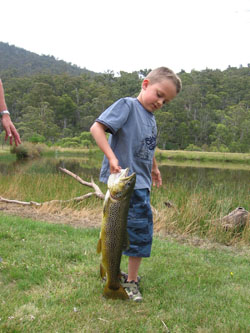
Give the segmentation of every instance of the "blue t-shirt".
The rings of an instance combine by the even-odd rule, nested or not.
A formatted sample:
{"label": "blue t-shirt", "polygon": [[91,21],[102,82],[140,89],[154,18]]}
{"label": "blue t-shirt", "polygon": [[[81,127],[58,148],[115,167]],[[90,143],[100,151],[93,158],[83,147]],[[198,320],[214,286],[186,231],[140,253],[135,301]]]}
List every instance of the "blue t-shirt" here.
{"label": "blue t-shirt", "polygon": [[[136,180],[135,189],[151,188],[151,174],[154,152],[156,145],[157,130],[155,118],[153,114],[144,108],[137,98],[126,97],[118,100],[103,112],[96,120],[98,122],[103,124],[108,127],[107,131],[111,133],[109,137],[109,143],[119,162],[119,164],[123,169],[129,167],[130,173],[135,172],[136,174]],[[105,155],[104,158],[100,174],[100,181],[107,183],[110,173],[109,163]]]}

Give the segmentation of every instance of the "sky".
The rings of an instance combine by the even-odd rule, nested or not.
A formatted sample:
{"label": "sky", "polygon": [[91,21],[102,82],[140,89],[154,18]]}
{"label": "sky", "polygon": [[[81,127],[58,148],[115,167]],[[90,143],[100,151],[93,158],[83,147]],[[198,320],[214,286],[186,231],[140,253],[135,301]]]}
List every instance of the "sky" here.
{"label": "sky", "polygon": [[207,68],[224,70],[230,66],[234,67],[247,66],[250,62],[250,0],[101,0],[7,0],[1,2],[1,16],[0,41],[10,44],[41,55],[52,55],[56,58],[96,72],[103,72],[112,71],[116,73],[120,71],[132,72],[142,69],[151,69],[161,66],[166,66],[178,73],[182,70],[189,72],[194,69],[199,71]]}

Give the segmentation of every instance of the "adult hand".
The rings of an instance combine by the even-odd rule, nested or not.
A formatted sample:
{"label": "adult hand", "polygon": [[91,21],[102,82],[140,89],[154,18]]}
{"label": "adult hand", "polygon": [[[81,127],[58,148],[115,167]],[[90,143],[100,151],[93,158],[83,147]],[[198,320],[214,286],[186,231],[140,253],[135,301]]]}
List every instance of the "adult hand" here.
{"label": "adult hand", "polygon": [[9,137],[10,146],[13,142],[13,136],[14,138],[15,144],[17,147],[20,143],[21,145],[21,140],[19,135],[14,125],[11,120],[10,116],[8,114],[4,114],[2,117],[2,124],[4,129],[6,133],[5,137],[5,141],[7,141]]}

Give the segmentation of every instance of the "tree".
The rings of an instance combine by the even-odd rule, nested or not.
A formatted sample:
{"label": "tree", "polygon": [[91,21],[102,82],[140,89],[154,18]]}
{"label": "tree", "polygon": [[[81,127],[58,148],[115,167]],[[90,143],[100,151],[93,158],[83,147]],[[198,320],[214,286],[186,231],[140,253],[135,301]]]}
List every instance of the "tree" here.
{"label": "tree", "polygon": [[53,111],[49,107],[49,103],[41,103],[39,107],[31,107],[31,106],[26,109],[26,112],[23,116],[23,121],[18,124],[18,130],[22,136],[23,140],[27,140],[34,135],[39,135],[44,136],[46,140],[54,141],[60,136],[60,131],[58,127],[54,122]]}

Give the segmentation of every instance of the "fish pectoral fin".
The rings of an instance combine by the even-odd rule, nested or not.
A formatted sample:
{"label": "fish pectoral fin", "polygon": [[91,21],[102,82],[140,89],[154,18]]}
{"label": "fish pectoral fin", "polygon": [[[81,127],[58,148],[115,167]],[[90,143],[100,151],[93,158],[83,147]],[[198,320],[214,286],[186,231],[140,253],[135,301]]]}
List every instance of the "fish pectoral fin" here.
{"label": "fish pectoral fin", "polygon": [[128,250],[130,246],[129,237],[128,238],[128,233],[126,232],[123,243],[123,245],[122,249],[124,250]]}
{"label": "fish pectoral fin", "polygon": [[100,275],[102,279],[106,276],[106,271],[102,264],[100,264]]}
{"label": "fish pectoral fin", "polygon": [[101,237],[98,241],[97,248],[97,253],[101,253],[102,246],[101,243]]}

